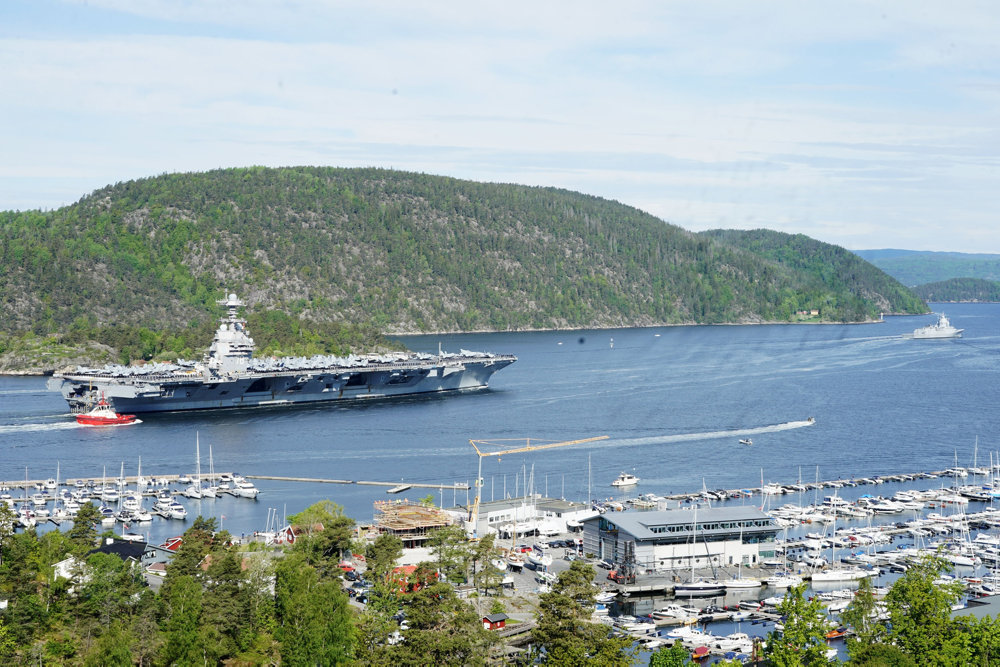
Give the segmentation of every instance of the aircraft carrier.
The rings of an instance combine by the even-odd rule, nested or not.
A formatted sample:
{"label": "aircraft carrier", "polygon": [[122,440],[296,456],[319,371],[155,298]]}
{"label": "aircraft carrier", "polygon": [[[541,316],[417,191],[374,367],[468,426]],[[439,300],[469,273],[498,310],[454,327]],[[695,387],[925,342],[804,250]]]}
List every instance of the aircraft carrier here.
{"label": "aircraft carrier", "polygon": [[494,373],[517,360],[515,356],[462,350],[458,353],[398,353],[342,357],[325,356],[254,359],[255,344],[238,310],[246,304],[231,293],[227,299],[217,302],[228,309],[227,317],[223,317],[203,362],[156,363],[138,366],[109,365],[99,369],[79,367],[74,371],[57,373],[48,381],[48,389],[62,393],[73,413],[89,410],[103,395],[119,413],[143,413],[269,406],[374,399],[424,393],[484,389]]}

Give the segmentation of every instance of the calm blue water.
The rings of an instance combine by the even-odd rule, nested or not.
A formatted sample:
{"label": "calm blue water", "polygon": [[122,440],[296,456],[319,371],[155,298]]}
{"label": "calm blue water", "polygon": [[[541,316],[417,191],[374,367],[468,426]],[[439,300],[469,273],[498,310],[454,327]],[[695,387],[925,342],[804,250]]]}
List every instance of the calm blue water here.
{"label": "calm blue water", "polygon": [[[939,469],[958,463],[970,466],[977,435],[980,464],[1000,448],[996,407],[1000,393],[1000,304],[940,305],[966,337],[956,341],[912,341],[898,337],[934,320],[933,316],[893,317],[879,324],[685,327],[601,331],[435,336],[406,338],[411,349],[431,351],[462,348],[515,353],[520,361],[494,376],[490,391],[358,405],[150,416],[138,426],[101,429],[77,427],[58,393],[46,392],[43,378],[0,378],[0,480],[38,479],[55,476],[58,461],[62,477],[117,475],[124,461],[126,474],[134,474],[140,455],[144,474],[193,472],[196,433],[200,439],[205,473],[211,444],[217,470],[253,474],[448,484],[474,480],[478,459],[468,440],[534,439],[558,441],[608,435],[604,442],[483,460],[486,499],[523,492],[523,475],[533,472],[536,491],[575,500],[597,497],[614,495],[609,483],[621,470],[634,471],[642,480],[637,491],[662,494],[722,487],[760,486],[760,481],[812,481],[818,464],[822,479]],[[372,519],[372,501],[393,498],[377,487],[259,481],[260,499],[184,500],[191,515],[224,515],[223,525],[236,534],[263,529],[269,507],[291,514],[320,499],[332,499],[360,522]],[[466,501],[466,491],[410,490],[410,499],[430,494],[447,505]],[[180,533],[182,524],[156,519],[147,530],[154,539]],[[754,447],[739,446],[738,438],[750,436]],[[812,415],[816,425],[802,425]]]}

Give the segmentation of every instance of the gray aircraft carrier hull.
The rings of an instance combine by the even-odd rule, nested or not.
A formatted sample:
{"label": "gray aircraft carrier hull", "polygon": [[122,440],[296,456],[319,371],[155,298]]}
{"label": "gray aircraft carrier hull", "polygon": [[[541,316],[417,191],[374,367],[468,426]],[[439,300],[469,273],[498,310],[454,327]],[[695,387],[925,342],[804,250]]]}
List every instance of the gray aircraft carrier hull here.
{"label": "gray aircraft carrier hull", "polygon": [[408,395],[481,389],[487,387],[492,374],[517,360],[513,355],[492,355],[471,359],[462,359],[460,363],[401,362],[352,368],[323,369],[304,371],[251,372],[236,375],[214,377],[192,376],[188,377],[166,376],[117,377],[91,373],[63,373],[52,376],[47,388],[61,392],[73,412],[87,411],[101,394],[109,399],[118,413],[131,414],[235,408],[246,408],[387,398]]}

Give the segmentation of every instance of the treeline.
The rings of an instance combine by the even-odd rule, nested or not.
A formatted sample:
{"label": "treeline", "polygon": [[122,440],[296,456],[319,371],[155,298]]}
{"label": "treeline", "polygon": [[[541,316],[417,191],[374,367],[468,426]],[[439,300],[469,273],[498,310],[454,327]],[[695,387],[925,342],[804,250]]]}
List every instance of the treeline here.
{"label": "treeline", "polygon": [[1000,282],[974,278],[954,278],[944,281],[919,285],[912,291],[926,301],[941,302],[1000,302]]}
{"label": "treeline", "polygon": [[389,170],[302,167],[229,169],[197,174],[172,174],[111,185],[57,211],[0,212],[0,283],[8,308],[0,330],[46,334],[65,331],[78,319],[92,327],[128,325],[174,331],[216,317],[215,299],[234,291],[255,307],[277,310],[318,323],[353,323],[392,333],[768,321],[788,321],[796,308],[819,307],[824,321],[851,321],[876,317],[879,312],[923,312],[909,294],[883,282],[863,283],[877,273],[858,273],[856,290],[847,295],[848,282],[830,283],[819,262],[784,262],[709,236],[696,235],[620,203],[558,189],[482,183]]}
{"label": "treeline", "polygon": [[[21,371],[44,372],[70,365],[100,365],[111,362],[125,364],[144,361],[200,360],[211,344],[217,322],[210,319],[195,321],[185,327],[154,330],[133,324],[98,324],[83,318],[76,318],[64,332],[42,335],[32,332],[0,334],[0,372]],[[267,310],[250,313],[247,317],[248,328],[257,345],[256,356],[310,356],[318,354],[345,356],[353,352],[377,352],[405,349],[400,342],[387,338],[370,323],[352,324],[337,322],[317,323],[300,319],[282,311]],[[92,341],[100,341],[101,345],[94,345]]]}
{"label": "treeline", "polygon": [[[0,502],[0,543],[0,597],[9,602],[0,615],[0,663],[7,665],[82,665],[86,666],[175,665],[475,665],[510,664],[500,636],[483,628],[482,615],[506,610],[500,573],[489,561],[499,555],[491,536],[471,543],[459,527],[438,528],[428,540],[432,559],[402,573],[394,567],[403,550],[400,539],[385,533],[369,544],[354,539],[354,523],[334,504],[324,500],[290,519],[305,529],[290,547],[236,546],[227,532],[218,530],[215,519],[196,518],[169,564],[157,591],[145,585],[141,570],[133,562],[94,549],[99,513],[90,502],[82,505],[71,530],[37,535],[33,530],[12,534],[8,527],[12,512]],[[593,567],[576,562],[541,599],[533,651],[524,661],[626,667],[632,664],[632,640],[611,637],[606,627],[587,623],[595,591]],[[351,604],[340,564],[343,556],[366,562],[363,605]],[[458,598],[456,584],[473,590],[470,601]],[[66,577],[57,575],[52,565],[61,562]]]}
{"label": "treeline", "polygon": [[[355,539],[354,523],[335,504],[324,500],[290,519],[304,529],[291,547],[240,546],[210,518],[197,517],[168,565],[158,591],[146,585],[140,567],[116,555],[97,550],[99,513],[92,503],[83,504],[70,531],[12,533],[13,511],[0,502],[0,598],[8,603],[0,612],[0,664],[112,666],[149,665],[449,665],[538,664],[625,667],[634,665],[637,651],[631,638],[614,636],[606,625],[591,622],[595,591],[593,567],[574,560],[532,609],[524,599],[505,600],[500,573],[489,561],[499,555],[491,535],[471,543],[460,527],[441,528],[429,536],[431,559],[403,572],[395,567],[403,546],[398,538],[384,533],[370,543]],[[911,666],[994,665],[1000,656],[1000,619],[953,614],[952,608],[962,596],[963,582],[943,576],[950,567],[942,557],[926,556],[911,565],[880,600],[866,578],[839,620],[847,630],[848,664]],[[818,596],[808,600],[802,584],[789,590],[778,608],[783,628],[772,631],[759,649],[761,664],[770,667],[827,665],[829,620]],[[500,636],[483,628],[482,616],[515,607],[533,612],[532,649],[523,655],[509,650]],[[343,556],[365,561],[363,604],[351,604],[341,565]],[[691,653],[679,643],[652,654],[650,666],[685,665]],[[457,585],[468,591],[469,600],[458,597]],[[737,667],[737,660],[717,663]]]}
{"label": "treeline", "polygon": [[748,231],[734,230],[712,230],[702,233],[721,242],[750,251],[804,277],[800,293],[786,295],[781,304],[781,314],[787,319],[798,310],[818,310],[822,313],[831,312],[848,321],[859,321],[877,316],[881,313],[913,313],[926,312],[926,306],[919,297],[882,271],[853,253],[837,246],[820,242],[800,234],[794,235],[762,229]]}

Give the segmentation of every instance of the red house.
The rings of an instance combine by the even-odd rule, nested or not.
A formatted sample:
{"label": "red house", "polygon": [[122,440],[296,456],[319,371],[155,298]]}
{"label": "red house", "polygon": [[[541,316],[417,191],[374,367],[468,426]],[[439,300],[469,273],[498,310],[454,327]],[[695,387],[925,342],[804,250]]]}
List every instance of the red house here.
{"label": "red house", "polygon": [[427,586],[431,585],[437,581],[437,573],[431,570],[424,569],[420,570],[417,566],[411,565],[405,565],[394,568],[389,575],[390,584],[395,588],[398,594],[406,594],[416,592]]}
{"label": "red house", "polygon": [[495,630],[504,628],[508,616],[502,612],[497,614],[491,614],[483,617],[482,620],[484,629],[491,630]]}

